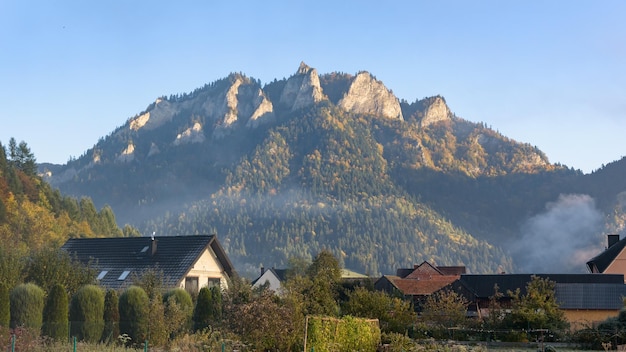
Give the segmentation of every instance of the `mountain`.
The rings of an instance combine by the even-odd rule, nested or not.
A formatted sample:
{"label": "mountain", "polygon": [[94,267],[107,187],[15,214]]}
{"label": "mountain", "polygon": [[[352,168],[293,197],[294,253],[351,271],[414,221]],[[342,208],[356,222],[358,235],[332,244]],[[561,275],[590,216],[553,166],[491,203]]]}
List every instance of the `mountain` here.
{"label": "mountain", "polygon": [[[482,124],[456,117],[442,96],[429,97],[410,103],[399,99],[369,72],[320,74],[303,62],[293,76],[265,84],[242,74],[233,74],[186,94],[163,96],[104,138],[77,159],[45,170],[48,182],[65,194],[90,197],[96,205],[112,207],[120,224],[130,224],[144,233],[175,235],[216,233],[241,273],[255,273],[260,265],[285,267],[291,257],[310,258],[322,249],[332,249],[345,267],[368,274],[392,274],[398,268],[428,260],[439,265],[466,265],[470,272],[479,273],[525,270],[529,263],[555,269],[554,256],[542,254],[544,238],[570,245],[573,255],[600,245],[599,235],[606,229],[621,230],[624,209],[615,207],[622,185],[608,191],[600,175],[588,175],[552,162],[538,148],[508,138]],[[564,235],[582,239],[561,241],[542,219],[561,207],[570,204],[561,222],[570,223],[584,219],[575,212],[590,210],[592,225],[579,225]],[[577,271],[579,263],[561,263],[565,271]],[[603,197],[596,204],[594,194]]]}

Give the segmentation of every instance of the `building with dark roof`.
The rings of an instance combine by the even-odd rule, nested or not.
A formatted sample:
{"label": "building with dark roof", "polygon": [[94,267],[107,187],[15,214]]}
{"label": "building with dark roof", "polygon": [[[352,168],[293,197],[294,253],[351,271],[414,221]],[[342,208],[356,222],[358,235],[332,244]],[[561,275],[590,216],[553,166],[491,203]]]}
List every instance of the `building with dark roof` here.
{"label": "building with dark roof", "polygon": [[626,238],[620,240],[620,236],[617,234],[608,235],[608,244],[607,249],[587,262],[587,267],[591,273],[616,274],[626,274],[626,254],[625,250],[626,246]]}
{"label": "building with dark roof", "polygon": [[609,317],[617,315],[623,306],[623,297],[626,297],[626,287],[623,274],[606,274],[602,275],[594,274],[496,274],[492,275],[461,275],[459,279],[448,287],[464,296],[470,304],[469,309],[470,315],[485,316],[489,314],[490,298],[494,296],[496,285],[499,293],[503,294],[499,304],[506,307],[512,299],[507,293],[519,289],[521,296],[525,294],[526,286],[535,276],[555,282],[555,298],[566,317],[575,329],[587,324],[602,321]]}
{"label": "building with dark roof", "polygon": [[228,286],[228,279],[235,273],[234,268],[215,235],[196,236],[125,237],[109,238],[71,238],[61,247],[80,261],[97,269],[98,273],[97,279],[101,285],[108,288],[119,289],[131,285],[133,281],[144,273],[151,270],[162,272],[165,286],[186,288],[190,293],[196,293],[201,287],[218,285],[224,288]]}

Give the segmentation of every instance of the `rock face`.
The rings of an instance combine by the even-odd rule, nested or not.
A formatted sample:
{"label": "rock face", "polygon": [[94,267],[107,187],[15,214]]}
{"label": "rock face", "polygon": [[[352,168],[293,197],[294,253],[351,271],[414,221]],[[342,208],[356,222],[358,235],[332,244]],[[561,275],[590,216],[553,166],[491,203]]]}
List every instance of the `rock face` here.
{"label": "rock face", "polygon": [[129,121],[129,128],[134,131],[137,131],[143,128],[150,130],[155,129],[167,122],[171,121],[172,118],[181,108],[180,104],[173,103],[159,98],[155,102],[151,108],[141,115]]}
{"label": "rock face", "polygon": [[367,72],[360,72],[353,80],[347,92],[339,102],[338,106],[349,112],[381,116],[387,118],[403,120],[403,117],[400,104],[398,100],[391,91],[386,88],[383,83],[375,79],[372,75]]}
{"label": "rock face", "polygon": [[433,99],[433,102],[425,109],[424,116],[420,122],[420,126],[422,128],[437,122],[450,119],[451,113],[445,101],[442,97],[438,96]]}
{"label": "rock face", "polygon": [[308,66],[302,61],[296,74],[288,79],[281,94],[280,100],[280,104],[289,108],[291,111],[307,107],[326,99],[321,87],[317,70]]}
{"label": "rock face", "polygon": [[207,100],[203,105],[203,111],[215,121],[215,129],[213,133],[213,137],[220,138],[227,134],[237,125],[251,127],[255,127],[262,123],[273,121],[275,117],[274,114],[273,105],[265,95],[261,88],[248,78],[239,75],[231,76],[233,82],[229,88],[224,93],[220,93],[215,97]]}

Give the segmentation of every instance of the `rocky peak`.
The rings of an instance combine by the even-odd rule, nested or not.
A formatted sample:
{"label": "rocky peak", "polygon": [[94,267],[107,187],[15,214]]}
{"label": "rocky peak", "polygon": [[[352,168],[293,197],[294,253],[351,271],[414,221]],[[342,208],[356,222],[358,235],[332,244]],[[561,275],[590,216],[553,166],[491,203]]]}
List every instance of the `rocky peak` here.
{"label": "rocky peak", "polygon": [[232,78],[230,87],[221,95],[214,99],[205,103],[204,107],[209,115],[215,116],[216,124],[213,136],[218,138],[224,136],[226,131],[236,124],[251,127],[255,127],[263,122],[272,120],[274,118],[273,105],[267,98],[259,86],[253,81],[246,77],[239,75],[230,77]]}
{"label": "rocky peak", "polygon": [[299,109],[312,105],[326,99],[321,87],[319,77],[316,69],[310,67],[303,62],[302,61],[296,74],[290,77],[287,81],[280,97],[280,104],[289,108],[293,111]]}
{"label": "rocky peak", "polygon": [[377,80],[369,72],[361,72],[355,76],[349,87],[348,91],[339,102],[339,106],[347,111],[355,113],[384,116],[383,117],[395,119],[403,119],[400,103],[390,90],[385,87],[383,83]]}
{"label": "rocky peak", "polygon": [[451,113],[444,99],[440,96],[436,96],[432,101],[426,108],[424,112],[424,116],[420,122],[420,127],[425,127],[434,123],[445,120],[449,120]]}

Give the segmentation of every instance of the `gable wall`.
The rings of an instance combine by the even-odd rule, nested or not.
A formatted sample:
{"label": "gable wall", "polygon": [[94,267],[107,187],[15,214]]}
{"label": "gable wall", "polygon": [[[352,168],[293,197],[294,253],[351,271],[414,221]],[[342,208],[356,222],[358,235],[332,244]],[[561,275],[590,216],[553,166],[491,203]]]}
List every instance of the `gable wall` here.
{"label": "gable wall", "polygon": [[259,287],[267,282],[269,283],[269,289],[274,290],[272,291],[277,292],[279,291],[281,287],[281,283],[279,279],[273,274],[271,270],[266,270],[259,278],[256,282],[255,281],[254,287]]}
{"label": "gable wall", "polygon": [[619,254],[609,265],[605,270],[603,273],[608,274],[625,274],[625,283],[626,281],[626,246]]}
{"label": "gable wall", "polygon": [[[220,285],[223,289],[227,289],[227,279],[226,275],[223,271],[223,269],[214,253],[207,248],[186,276],[187,277],[198,277],[198,289],[209,285],[209,279],[220,279]],[[181,288],[185,288],[185,279],[184,277],[179,285]]]}

